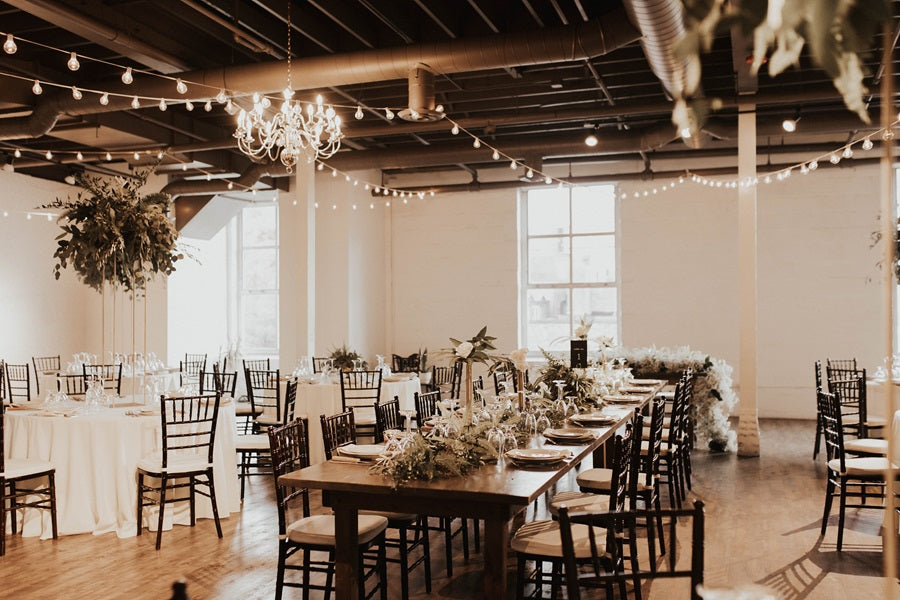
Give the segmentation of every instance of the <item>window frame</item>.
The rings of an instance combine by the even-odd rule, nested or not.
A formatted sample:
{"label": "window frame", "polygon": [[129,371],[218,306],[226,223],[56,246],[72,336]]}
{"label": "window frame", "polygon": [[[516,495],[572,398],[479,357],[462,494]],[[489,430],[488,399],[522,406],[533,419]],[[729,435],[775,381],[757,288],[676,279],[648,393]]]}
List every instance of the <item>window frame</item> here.
{"label": "window frame", "polygon": [[[569,316],[569,336],[574,337],[577,316],[574,310],[574,291],[578,289],[616,288],[616,342],[621,344],[622,323],[621,318],[621,201],[617,184],[607,184],[599,183],[587,187],[609,187],[613,198],[614,208],[614,231],[595,231],[574,233],[573,186],[563,187],[568,196],[568,232],[563,234],[528,234],[528,208],[529,192],[546,188],[536,187],[520,188],[518,202],[519,211],[518,218],[519,230],[518,275],[519,317],[518,321],[519,347],[528,347],[529,357],[540,357],[539,350],[530,348],[527,334],[528,326],[528,291],[535,289],[559,289],[568,290]],[[609,282],[574,282],[574,262],[573,243],[576,238],[592,237],[609,236],[614,239],[614,259],[615,277]],[[568,239],[568,283],[529,283],[529,242],[533,239]]]}

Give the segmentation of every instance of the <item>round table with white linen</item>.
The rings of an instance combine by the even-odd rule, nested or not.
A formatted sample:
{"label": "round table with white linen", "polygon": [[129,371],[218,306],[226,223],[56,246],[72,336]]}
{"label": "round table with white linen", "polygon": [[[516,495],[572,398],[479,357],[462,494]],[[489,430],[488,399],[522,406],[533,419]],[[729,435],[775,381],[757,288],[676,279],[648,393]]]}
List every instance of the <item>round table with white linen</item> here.
{"label": "round table with white linen", "polygon": [[[136,536],[136,465],[141,458],[161,451],[161,422],[157,402],[155,414],[130,415],[145,406],[124,400],[112,408],[101,407],[98,412],[22,409],[8,408],[4,416],[5,452],[7,458],[35,458],[52,462],[56,470],[56,487],[59,536],[86,533],[101,534],[115,531],[120,538]],[[241,509],[235,450],[235,411],[233,403],[228,399],[219,409],[214,450],[214,478],[219,516],[223,518]],[[52,537],[49,512],[28,509],[22,531],[24,536],[39,536],[44,539]],[[164,529],[170,529],[172,524],[190,524],[189,505],[185,502],[166,506]],[[212,518],[211,501],[199,494],[196,503],[197,518]],[[156,508],[144,512],[144,525],[157,526]]]}
{"label": "round table with white linen", "polygon": [[[123,372],[121,379],[120,393],[125,396],[142,397],[145,393],[148,397],[153,397],[173,391],[180,387],[180,371],[176,368],[166,368],[161,370],[131,375]],[[81,371],[69,372],[46,371],[38,373],[40,388],[40,399],[34,388],[32,398],[34,400],[43,400],[49,392],[57,392],[57,375],[64,375],[81,374]]]}
{"label": "round table with white linen", "polygon": [[[341,387],[339,383],[306,383],[300,382],[298,388],[295,409],[296,416],[305,415],[309,420],[309,433],[310,463],[315,464],[325,461],[324,447],[321,428],[320,415],[330,416],[342,411]],[[398,376],[396,380],[392,378],[382,381],[381,402],[387,402],[398,396],[401,410],[415,411],[414,395],[421,392],[421,384],[419,378]],[[284,388],[287,384],[283,382],[281,392],[284,399]]]}

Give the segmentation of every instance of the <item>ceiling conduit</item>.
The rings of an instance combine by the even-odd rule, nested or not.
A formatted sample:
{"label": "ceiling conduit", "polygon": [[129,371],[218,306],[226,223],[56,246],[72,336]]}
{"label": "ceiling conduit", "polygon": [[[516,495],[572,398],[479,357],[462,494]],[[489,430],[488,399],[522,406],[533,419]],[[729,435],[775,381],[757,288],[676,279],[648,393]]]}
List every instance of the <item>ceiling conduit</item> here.
{"label": "ceiling conduit", "polygon": [[[291,63],[297,90],[404,79],[415,65],[426,65],[432,72],[446,74],[581,60],[603,55],[639,39],[640,35],[630,23],[624,10],[616,10],[603,18],[573,25],[521,33],[503,34],[296,59]],[[76,101],[67,91],[60,91],[38,103],[31,116],[0,120],[0,141],[40,136],[48,133],[62,114],[79,115],[128,110],[132,95],[154,97],[174,97],[171,81],[157,78],[142,78],[131,85],[109,82],[95,82],[82,86],[127,95],[127,97],[110,97],[108,106],[86,100]],[[273,61],[179,73],[171,76],[208,86],[189,85],[189,91],[182,99],[205,100],[223,89],[248,92],[273,93],[280,91],[285,83],[286,61]]]}

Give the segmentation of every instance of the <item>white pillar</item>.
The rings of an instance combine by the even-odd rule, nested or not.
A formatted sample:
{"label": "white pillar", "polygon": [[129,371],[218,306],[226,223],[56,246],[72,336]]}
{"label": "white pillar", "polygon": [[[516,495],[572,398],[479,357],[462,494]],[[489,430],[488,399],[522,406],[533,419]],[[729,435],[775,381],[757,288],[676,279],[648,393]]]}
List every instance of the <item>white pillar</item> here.
{"label": "white pillar", "polygon": [[[738,452],[740,456],[759,456],[759,438],[757,388],[757,201],[756,185],[743,185],[738,187],[739,300],[739,316],[740,338],[739,355],[740,377],[740,406],[738,436]],[[738,177],[740,181],[748,181],[756,177],[756,121],[755,104],[743,103],[739,106],[738,129]]]}
{"label": "white pillar", "polygon": [[284,371],[292,370],[300,356],[313,356],[315,344],[315,274],[315,246],[315,173],[314,164],[303,161],[296,166],[289,193],[280,195],[279,215],[279,324],[280,368]]}

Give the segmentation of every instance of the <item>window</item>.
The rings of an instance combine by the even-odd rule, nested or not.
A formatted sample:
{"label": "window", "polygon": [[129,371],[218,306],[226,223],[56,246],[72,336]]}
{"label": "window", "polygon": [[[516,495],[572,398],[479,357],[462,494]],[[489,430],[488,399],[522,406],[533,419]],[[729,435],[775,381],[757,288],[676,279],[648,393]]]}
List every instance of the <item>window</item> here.
{"label": "window", "polygon": [[598,185],[588,187],[535,189],[524,192],[520,200],[520,266],[520,340],[529,350],[548,349],[566,349],[582,316],[592,321],[591,337],[610,336],[619,341],[617,245],[617,206],[614,185]]}
{"label": "window", "polygon": [[233,313],[236,318],[235,327],[243,355],[277,355],[279,347],[279,299],[278,212],[277,203],[251,204],[242,210],[236,218],[235,245],[237,295]]}

